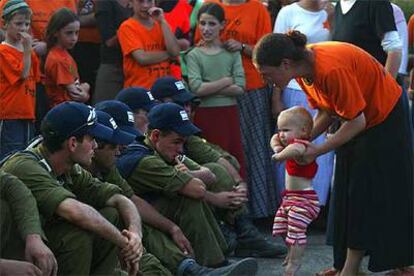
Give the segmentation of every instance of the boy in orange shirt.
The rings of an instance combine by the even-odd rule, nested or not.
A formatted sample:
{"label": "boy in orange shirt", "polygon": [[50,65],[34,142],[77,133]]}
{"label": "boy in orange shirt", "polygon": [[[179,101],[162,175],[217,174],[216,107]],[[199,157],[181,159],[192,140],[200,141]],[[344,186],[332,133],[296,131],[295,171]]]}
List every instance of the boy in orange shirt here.
{"label": "boy in orange shirt", "polygon": [[4,22],[5,34],[5,40],[0,46],[0,123],[0,159],[12,152],[25,148],[28,142],[33,136],[35,113],[35,91],[36,83],[40,78],[39,62],[36,55],[32,49],[32,38],[28,33],[32,12],[28,5],[22,0],[9,0],[3,7],[1,16]]}
{"label": "boy in orange shirt", "polygon": [[170,75],[170,58],[179,56],[180,48],[176,39],[164,17],[163,10],[154,6],[154,0],[132,0],[133,16],[121,24],[118,31],[118,37],[121,47],[124,59],[123,63],[124,77],[125,75],[124,87],[139,86],[149,89],[157,78]]}

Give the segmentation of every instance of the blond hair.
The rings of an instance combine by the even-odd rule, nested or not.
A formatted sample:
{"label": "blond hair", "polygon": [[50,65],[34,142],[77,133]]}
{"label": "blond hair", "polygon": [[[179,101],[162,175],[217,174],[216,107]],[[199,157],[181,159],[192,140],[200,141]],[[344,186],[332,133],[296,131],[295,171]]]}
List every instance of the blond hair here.
{"label": "blond hair", "polygon": [[290,108],[285,110],[284,110],[280,113],[279,118],[284,117],[288,120],[296,125],[301,126],[299,127],[304,128],[308,136],[310,136],[313,126],[313,119],[311,115],[304,107],[298,106],[294,106]]}

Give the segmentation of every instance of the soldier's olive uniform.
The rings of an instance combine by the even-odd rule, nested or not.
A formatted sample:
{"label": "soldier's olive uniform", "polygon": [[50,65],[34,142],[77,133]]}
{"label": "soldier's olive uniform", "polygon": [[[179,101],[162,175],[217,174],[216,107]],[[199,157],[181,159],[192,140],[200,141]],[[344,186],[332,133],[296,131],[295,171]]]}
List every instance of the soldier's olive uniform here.
{"label": "soldier's olive uniform", "polygon": [[44,238],[41,227],[39,215],[35,200],[29,189],[17,178],[0,170],[0,253],[0,257],[10,259],[24,260],[24,250],[25,246],[24,242],[27,235],[32,234],[36,234],[40,235]]}
{"label": "soldier's olive uniform", "polygon": [[176,223],[182,230],[191,243],[194,250],[197,263],[207,266],[214,266],[223,262],[225,258],[223,252],[227,250],[227,245],[209,206],[203,201],[193,199],[178,194],[178,191],[186,185],[193,177],[186,173],[179,171],[171,164],[167,164],[161,156],[156,151],[148,150],[146,154],[140,158],[137,164],[126,174],[124,165],[130,166],[127,154],[122,155],[118,160],[117,164],[118,168],[130,185],[136,194],[144,198],[150,202],[158,209],[160,213],[167,217]]}
{"label": "soldier's olive uniform", "polygon": [[[220,158],[224,158],[233,165],[237,171],[241,168],[236,158],[217,146],[208,142],[204,139],[196,135],[188,136],[186,143],[186,154],[193,160],[192,164],[184,162],[190,169],[195,170],[200,168],[198,164],[199,164],[210,169],[216,176],[217,181],[208,187],[208,191],[214,192],[231,191],[236,184],[236,183],[225,167],[217,162]],[[218,220],[233,225],[236,216],[247,213],[246,207],[244,207],[236,210],[213,208]],[[196,163],[196,166],[191,165]]]}
{"label": "soldier's olive uniform", "polygon": [[240,169],[240,165],[237,159],[232,155],[221,148],[217,145],[209,143],[208,141],[196,135],[188,136],[185,146],[185,151],[186,155],[199,164],[203,165],[207,163],[216,162],[221,158],[223,158],[230,162],[230,163],[238,172]]}
{"label": "soldier's olive uniform", "polygon": [[[175,274],[179,265],[186,257],[173,241],[162,232],[144,223],[142,228],[143,234],[143,243],[147,251],[151,253],[152,258],[149,257],[144,255],[140,262],[140,271],[146,275],[170,275],[170,271]],[[134,193],[131,187],[123,177],[119,173],[116,167],[115,167],[106,174],[102,174],[100,178],[105,181],[117,185],[122,188],[123,194],[130,199]],[[157,265],[152,259],[157,257],[162,264]],[[148,262],[152,263],[149,267]]]}
{"label": "soldier's olive uniform", "polygon": [[56,215],[57,208],[65,199],[73,198],[92,206],[99,211],[110,222],[121,229],[121,222],[116,208],[105,207],[107,200],[115,194],[121,193],[121,189],[115,185],[99,181],[78,165],[74,165],[70,172],[61,176],[56,176],[48,162],[45,149],[41,146],[31,150],[37,157],[27,153],[18,153],[13,156],[3,165],[2,169],[18,177],[31,191],[37,203],[49,247],[53,252],[58,262],[58,275],[109,275],[117,264],[117,247],[109,241],[105,240],[66,221]]}

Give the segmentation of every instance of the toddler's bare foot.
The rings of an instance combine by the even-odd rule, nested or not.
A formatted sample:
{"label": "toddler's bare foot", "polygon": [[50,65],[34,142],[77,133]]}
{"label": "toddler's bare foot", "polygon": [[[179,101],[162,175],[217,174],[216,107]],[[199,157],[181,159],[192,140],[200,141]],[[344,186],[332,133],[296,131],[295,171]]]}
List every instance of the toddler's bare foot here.
{"label": "toddler's bare foot", "polygon": [[284,276],[292,276],[296,275],[296,274],[299,270],[302,264],[289,262],[286,267],[285,269]]}
{"label": "toddler's bare foot", "polygon": [[289,253],[285,258],[283,262],[282,263],[283,268],[284,267],[288,264],[289,260]]}

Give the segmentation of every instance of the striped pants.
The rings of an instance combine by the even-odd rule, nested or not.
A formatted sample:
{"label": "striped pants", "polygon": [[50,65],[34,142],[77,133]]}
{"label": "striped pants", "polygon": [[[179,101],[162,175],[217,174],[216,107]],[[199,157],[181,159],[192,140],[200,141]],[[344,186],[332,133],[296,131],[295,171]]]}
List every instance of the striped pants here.
{"label": "striped pants", "polygon": [[314,190],[301,190],[293,191],[287,190],[284,194],[282,203],[275,215],[272,235],[286,235],[286,244],[291,245],[297,244],[302,245],[306,244],[306,230],[308,225],[315,219],[316,219],[320,210],[318,197]]}

